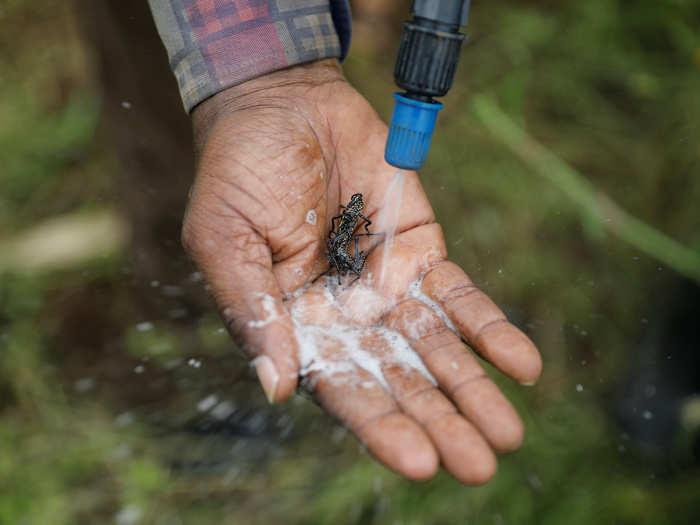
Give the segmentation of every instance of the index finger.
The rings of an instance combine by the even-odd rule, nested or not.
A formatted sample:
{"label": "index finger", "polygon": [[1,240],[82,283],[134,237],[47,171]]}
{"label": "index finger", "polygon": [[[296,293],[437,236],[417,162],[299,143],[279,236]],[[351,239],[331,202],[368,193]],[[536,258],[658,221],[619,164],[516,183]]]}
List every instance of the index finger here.
{"label": "index finger", "polygon": [[540,376],[542,365],[541,357],[536,347],[526,335],[508,321],[505,315],[486,294],[477,288],[459,266],[449,261],[443,261],[428,272],[423,280],[422,291],[440,305],[455,325],[466,342],[485,359],[509,376],[521,383],[527,385],[534,384]]}

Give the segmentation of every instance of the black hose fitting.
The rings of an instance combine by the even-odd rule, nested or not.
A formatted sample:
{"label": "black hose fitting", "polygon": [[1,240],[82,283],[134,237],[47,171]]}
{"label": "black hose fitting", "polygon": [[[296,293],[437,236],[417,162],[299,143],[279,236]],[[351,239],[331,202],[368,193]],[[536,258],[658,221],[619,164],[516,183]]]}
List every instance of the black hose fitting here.
{"label": "black hose fitting", "polygon": [[403,31],[394,71],[395,83],[406,92],[395,94],[396,102],[385,153],[385,160],[395,166],[408,169],[419,169],[425,162],[437,113],[443,106],[432,98],[444,96],[452,86],[461,48],[465,35],[459,32],[461,26],[466,25],[470,4],[470,0],[414,0],[411,12],[413,18],[403,23]]}

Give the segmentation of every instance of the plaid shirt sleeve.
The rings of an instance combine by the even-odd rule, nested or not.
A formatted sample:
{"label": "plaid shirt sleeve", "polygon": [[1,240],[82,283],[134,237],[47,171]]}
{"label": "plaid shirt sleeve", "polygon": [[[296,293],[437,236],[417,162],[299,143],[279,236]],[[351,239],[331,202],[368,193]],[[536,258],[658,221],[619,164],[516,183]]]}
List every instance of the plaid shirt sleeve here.
{"label": "plaid shirt sleeve", "polygon": [[170,63],[177,80],[185,108],[189,112],[200,102],[222,90],[258,76],[293,65],[325,58],[337,57],[342,59],[347,52],[350,38],[350,14],[347,0],[149,0],[158,31],[169,55]]}

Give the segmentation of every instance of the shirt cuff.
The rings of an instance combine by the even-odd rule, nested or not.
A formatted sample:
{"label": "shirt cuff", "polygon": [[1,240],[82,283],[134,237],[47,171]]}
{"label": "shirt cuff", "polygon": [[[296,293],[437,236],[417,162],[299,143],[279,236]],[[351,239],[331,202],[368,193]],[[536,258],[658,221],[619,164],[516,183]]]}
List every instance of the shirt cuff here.
{"label": "shirt cuff", "polygon": [[[189,112],[202,101],[220,91],[264,74],[298,64],[326,58],[341,57],[346,53],[350,38],[349,9],[346,0],[148,0],[159,33],[168,53],[171,67],[177,80],[185,109]],[[337,31],[334,21],[341,26]]]}

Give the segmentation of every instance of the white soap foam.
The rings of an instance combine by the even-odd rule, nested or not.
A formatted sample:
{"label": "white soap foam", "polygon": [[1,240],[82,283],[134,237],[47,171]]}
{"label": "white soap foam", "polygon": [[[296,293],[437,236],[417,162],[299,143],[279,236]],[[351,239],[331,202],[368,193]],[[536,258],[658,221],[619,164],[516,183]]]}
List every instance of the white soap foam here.
{"label": "white soap foam", "polygon": [[[346,382],[352,380],[352,372],[361,369],[369,373],[386,391],[391,390],[381,369],[389,365],[401,365],[408,371],[416,370],[433,383],[438,384],[418,355],[411,347],[408,341],[399,333],[380,325],[367,327],[344,323],[335,323],[329,326],[321,326],[310,324],[304,324],[300,321],[304,316],[306,305],[304,299],[295,301],[290,313],[295,324],[295,332],[299,345],[300,376],[305,377],[319,372],[328,379]],[[338,308],[343,315],[347,313],[336,297],[344,290],[337,283],[335,276],[324,277],[323,295],[329,307]],[[420,291],[421,280],[417,279],[407,291],[406,297],[416,298],[431,308],[454,331],[454,327],[440,307]],[[374,336],[380,337],[386,344],[381,354],[373,353],[362,341]],[[408,328],[416,330],[408,336],[418,338],[422,335],[420,318]],[[360,382],[358,377],[357,387],[368,388],[367,380]]]}
{"label": "white soap foam", "polygon": [[408,289],[407,296],[422,302],[431,308],[440,318],[450,330],[459,335],[459,333],[452,322],[442,309],[439,304],[426,295],[422,290],[422,277],[412,282]]}
{"label": "white soap foam", "polygon": [[[349,328],[345,326],[322,327],[298,324],[295,331],[299,344],[300,375],[306,376],[314,372],[321,372],[327,379],[341,373],[344,377],[344,381],[348,381],[347,374],[355,371],[359,368],[367,372],[384,388],[390,392],[391,390],[382,371],[382,367],[396,364],[419,371],[435,385],[435,380],[425,367],[417,354],[411,349],[409,344],[399,333],[383,328]],[[381,335],[388,345],[389,352],[384,355],[376,355],[363,347],[362,339],[374,333]],[[318,346],[331,339],[332,355],[325,355]],[[361,386],[368,388],[366,380]]]}
{"label": "white soap foam", "polygon": [[307,212],[305,221],[309,224],[312,225],[316,225],[317,223],[317,213],[316,211],[312,209]]}
{"label": "white soap foam", "polygon": [[419,355],[413,350],[407,340],[398,332],[385,328],[379,328],[380,331],[388,343],[393,352],[393,356],[394,362],[419,371],[435,385],[437,385],[437,382],[425,366]]}
{"label": "white soap foam", "polygon": [[275,306],[275,299],[271,296],[267,294],[259,294],[262,299],[262,305],[267,315],[264,319],[255,321],[250,321],[246,324],[250,327],[258,328],[263,327],[272,322],[279,319],[279,315],[277,310]]}

